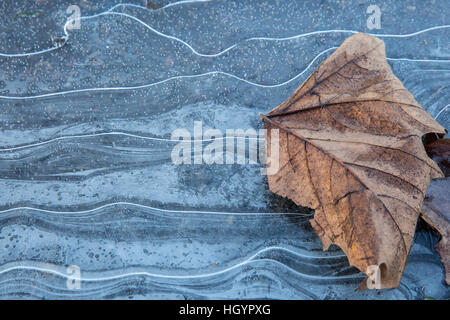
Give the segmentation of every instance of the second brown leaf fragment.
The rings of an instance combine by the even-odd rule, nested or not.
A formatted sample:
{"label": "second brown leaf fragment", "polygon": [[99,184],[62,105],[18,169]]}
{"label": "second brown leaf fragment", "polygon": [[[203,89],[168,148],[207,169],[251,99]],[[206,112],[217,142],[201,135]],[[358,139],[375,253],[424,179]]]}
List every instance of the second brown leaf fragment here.
{"label": "second brown leaf fragment", "polygon": [[424,200],[421,217],[426,222],[433,228],[440,233],[441,238],[436,247],[436,251],[440,254],[445,270],[445,280],[447,285],[450,285],[450,165],[449,161],[450,157],[450,139],[439,139],[431,143],[425,145],[428,154],[436,161],[446,177],[445,179],[437,179],[431,182],[430,186],[427,191],[427,194]]}

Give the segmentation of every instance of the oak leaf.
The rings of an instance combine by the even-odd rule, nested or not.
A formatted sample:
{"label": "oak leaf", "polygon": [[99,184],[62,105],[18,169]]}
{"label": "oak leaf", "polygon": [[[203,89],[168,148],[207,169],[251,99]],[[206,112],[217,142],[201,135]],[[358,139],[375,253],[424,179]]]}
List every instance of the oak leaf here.
{"label": "oak leaf", "polygon": [[[279,170],[268,177],[270,191],[288,197],[297,204],[315,209],[314,219],[309,220],[322,241],[324,251],[332,244],[338,245],[346,254],[350,263],[369,276],[358,288],[393,288],[399,285],[411,247],[415,228],[430,179],[442,177],[442,173],[436,163],[427,156],[421,138],[424,134],[432,132],[444,134],[445,130],[423,109],[392,71],[386,60],[384,42],[374,37],[360,33],[345,40],[341,46],[315,70],[312,74],[292,95],[288,100],[261,117],[268,132],[266,140],[267,154],[271,159],[271,130],[279,129]],[[379,277],[375,282],[374,271]]]}

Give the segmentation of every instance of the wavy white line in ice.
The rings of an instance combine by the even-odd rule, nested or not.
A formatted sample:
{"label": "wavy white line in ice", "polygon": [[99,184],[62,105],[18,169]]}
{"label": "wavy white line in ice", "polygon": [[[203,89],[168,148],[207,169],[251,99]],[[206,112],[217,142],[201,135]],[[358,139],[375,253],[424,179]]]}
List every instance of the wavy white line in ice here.
{"label": "wavy white line in ice", "polygon": [[[158,35],[178,42],[184,45],[192,51],[196,55],[204,57],[216,57],[222,55],[237,46],[237,43],[215,54],[203,54],[194,49],[190,44],[179,38],[165,34],[155,29],[143,21],[129,14],[117,12],[113,12],[114,9],[120,6],[131,6],[146,9],[146,8],[137,5],[125,4],[118,4],[103,12],[89,16],[80,17],[79,20],[85,20],[94,18],[105,15],[117,15],[126,17],[136,21]],[[252,41],[283,41],[290,40],[317,34],[336,33],[348,33],[355,34],[361,31],[347,30],[341,30],[337,29],[335,30],[322,30],[310,32],[288,37],[281,38],[269,37],[254,37],[243,40],[243,42]],[[413,33],[400,35],[401,34],[369,34],[378,37],[407,38],[427,32],[446,28],[450,28],[450,25],[442,25],[440,26],[436,26],[421,30]],[[0,53],[0,56],[13,57],[28,56],[43,53],[57,49],[57,47],[52,47],[52,48],[30,53],[10,54]],[[68,41],[69,35],[67,27],[73,20],[69,19],[64,26],[65,39]],[[182,1],[166,6],[166,8],[177,4],[201,2],[204,1]]]}
{"label": "wavy white line in ice", "polygon": [[[212,0],[186,0],[184,1],[180,1],[168,4],[160,8],[154,10],[150,10],[145,7],[134,4],[130,4],[124,3],[117,4],[112,7],[104,12],[90,16],[80,17],[80,19],[87,19],[97,17],[102,15],[107,14],[116,8],[122,6],[126,6],[135,7],[146,10],[151,11],[156,11],[183,4],[190,4],[210,2]],[[0,56],[9,57],[23,57],[36,55],[45,53],[53,51],[61,47],[54,46],[53,47],[37,51],[26,53],[1,53],[0,51]],[[68,24],[73,21],[70,19],[66,21],[63,29],[64,33],[64,38],[66,42],[69,38],[69,34],[67,28]]]}
{"label": "wavy white line in ice", "polygon": [[414,69],[409,71],[407,72],[450,72],[450,69]]}
{"label": "wavy white line in ice", "polygon": [[[312,256],[304,255],[289,249],[282,247],[273,246],[271,247],[267,247],[258,251],[257,252],[241,262],[229,267],[216,272],[194,275],[175,275],[159,274],[142,271],[143,272],[132,272],[102,277],[99,278],[89,277],[79,279],[80,281],[91,282],[96,282],[114,280],[126,277],[135,276],[147,276],[155,278],[176,279],[190,279],[211,277],[223,274],[255,261],[268,261],[276,263],[286,268],[292,272],[306,278],[316,280],[353,279],[359,275],[341,276],[316,276],[304,274],[299,272],[276,260],[268,258],[253,260],[265,252],[275,250],[285,251],[299,257],[310,259],[325,259],[346,257],[345,255],[325,256]],[[0,275],[15,270],[28,270],[46,272],[57,275],[63,278],[68,278],[71,276],[57,270],[59,266],[55,266],[54,268],[46,268],[31,266],[15,266],[0,270]]]}
{"label": "wavy white line in ice", "polygon": [[[200,3],[204,2],[204,3],[213,1],[211,0],[186,0],[184,1],[180,1],[172,3],[170,3],[159,9],[161,9],[166,8],[179,5],[182,4],[193,4]],[[140,7],[146,9],[148,8]],[[123,5],[127,5],[129,4],[125,4]]]}
{"label": "wavy white line in ice", "polygon": [[[160,138],[144,136],[122,132],[114,131],[112,132],[97,133],[89,134],[75,135],[63,136],[35,143],[14,147],[4,148],[0,148],[0,152],[5,152],[18,150],[33,147],[45,145],[53,142],[78,138],[85,138],[103,136],[116,135],[130,137],[147,140],[158,141],[176,142],[180,142],[182,140],[177,140],[164,138]],[[219,138],[205,139],[191,139],[190,142],[196,142],[200,141],[205,142],[211,141],[222,140],[226,139],[228,137],[217,137]],[[232,138],[241,139],[256,140],[265,141],[265,138],[247,137],[241,137],[237,136]]]}
{"label": "wavy white line in ice", "polygon": [[[195,49],[188,43],[177,37],[165,34],[155,29],[143,21],[134,16],[124,13],[118,12],[114,12],[110,10],[94,15],[79,18],[85,20],[105,15],[116,15],[125,17],[133,20],[141,24],[146,28],[158,35],[167,39],[176,41],[184,45],[196,55],[202,57],[217,57],[222,55],[234,48],[239,44],[237,43],[215,54],[209,54],[201,53]],[[322,31],[316,31],[302,34],[291,37],[283,38],[254,37],[243,40],[243,42],[258,41],[285,41],[317,34],[336,33],[350,33],[354,34],[359,33],[359,31],[347,30],[324,30]],[[425,29],[411,34],[401,35],[383,35],[369,34],[374,36],[383,37],[407,38],[426,32],[439,29],[450,28],[450,25],[445,25],[441,26],[437,26]],[[64,27],[64,31],[68,40],[69,35],[67,30],[67,26],[71,21],[69,19]]]}
{"label": "wavy white line in ice", "polygon": [[437,59],[418,59],[400,58],[386,58],[387,60],[394,61],[399,61],[416,62],[436,62],[438,63],[445,62],[443,63],[450,62],[450,60],[441,59],[435,60]]}
{"label": "wavy white line in ice", "polygon": [[92,209],[76,211],[63,211],[43,209],[33,207],[23,206],[0,210],[0,214],[20,210],[28,210],[35,211],[52,214],[60,214],[64,215],[77,214],[86,214],[90,213],[106,208],[120,205],[137,207],[161,212],[170,213],[202,214],[215,215],[233,215],[240,216],[277,215],[289,215],[310,216],[310,214],[297,213],[293,213],[261,212],[231,212],[209,211],[185,210],[175,210],[163,209],[140,204],[128,202],[120,201],[99,206]]}
{"label": "wavy white line in ice", "polygon": [[306,72],[318,58],[328,52],[337,48],[338,47],[331,47],[319,53],[309,64],[304,70],[297,75],[290,79],[282,83],[271,85],[265,85],[252,82],[243,78],[241,78],[232,74],[220,71],[213,71],[201,74],[193,75],[189,75],[177,76],[166,79],[152,83],[137,86],[119,87],[90,88],[64,91],[44,94],[32,96],[0,96],[1,99],[20,100],[33,99],[49,97],[62,95],[67,94],[84,92],[101,91],[109,91],[132,90],[140,89],[158,85],[174,80],[181,79],[189,79],[207,76],[220,75],[227,76],[246,83],[255,86],[265,88],[271,88],[280,87],[285,85],[295,80]]}
{"label": "wavy white line in ice", "polygon": [[[107,91],[133,90],[146,88],[162,84],[173,80],[197,78],[201,77],[219,75],[227,76],[246,83],[253,86],[265,88],[274,88],[283,86],[295,80],[303,75],[315,62],[318,58],[332,50],[338,49],[336,47],[333,47],[326,49],[315,56],[304,70],[292,78],[278,84],[269,85],[259,84],[226,72],[220,71],[212,71],[195,75],[187,75],[171,77],[157,82],[137,86],[119,87],[88,88],[63,91],[32,96],[4,96],[0,95],[0,99],[21,100],[44,98],[68,94],[86,92]],[[450,62],[450,60],[419,60],[404,58],[387,58],[387,60],[419,62],[438,62],[436,61]]]}
{"label": "wavy white line in ice", "polygon": [[435,116],[435,120],[437,120],[437,119],[441,113],[442,113],[447,110],[450,105],[450,104],[446,106]]}
{"label": "wavy white line in ice", "polygon": [[124,7],[128,6],[129,7],[133,7],[145,10],[151,12],[153,12],[172,7],[184,4],[188,4],[205,3],[213,1],[211,0],[183,0],[185,1],[181,1],[170,3],[169,3],[159,8],[155,9],[147,9],[149,8],[143,6],[130,3],[119,3],[115,5],[106,11],[104,12],[109,12],[114,10],[115,8],[120,7]]}
{"label": "wavy white line in ice", "polygon": [[[77,89],[31,96],[4,96],[0,95],[0,99],[21,100],[33,99],[57,96],[67,94],[86,92],[106,91],[134,90],[159,85],[174,80],[219,75],[224,75],[257,87],[270,88],[281,87],[295,80],[306,72],[319,57],[328,52],[338,48],[336,47],[331,47],[319,53],[308,65],[304,70],[292,78],[279,84],[267,85],[256,83],[226,72],[218,71],[213,71],[195,75],[189,75],[177,76],[152,83],[137,86],[121,87],[113,87],[93,88]],[[420,60],[404,58],[385,58],[388,60],[418,62],[450,62],[450,60]]]}
{"label": "wavy white line in ice", "polygon": [[[247,39],[249,40],[257,40],[278,41],[283,41],[296,39],[312,35],[328,33],[350,33],[355,34],[361,32],[361,31],[350,30],[334,29],[331,30],[322,30],[305,33],[288,37],[281,38],[269,37],[255,37]],[[450,28],[450,25],[439,25],[441,26],[436,26],[417,31],[413,33],[407,34],[382,34],[366,33],[369,35],[377,37],[394,38],[406,38],[415,36],[424,33],[435,30]]]}

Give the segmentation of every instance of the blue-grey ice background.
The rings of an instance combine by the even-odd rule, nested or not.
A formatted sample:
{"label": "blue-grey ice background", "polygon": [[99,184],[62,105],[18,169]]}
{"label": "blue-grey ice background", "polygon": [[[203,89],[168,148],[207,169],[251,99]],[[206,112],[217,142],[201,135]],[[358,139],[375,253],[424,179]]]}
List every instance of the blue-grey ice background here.
{"label": "blue-grey ice background", "polygon": [[[192,130],[194,121],[203,121],[204,128],[261,128],[258,113],[264,113],[285,100],[327,56],[349,36],[351,32],[328,32],[292,37],[319,30],[351,30],[383,34],[391,68],[416,98],[443,125],[449,129],[450,73],[450,1],[327,1],[257,0],[187,2],[153,10],[128,5],[115,7],[119,2],[110,0],[19,1],[0,1],[0,298],[110,298],[114,299],[169,298],[395,299],[450,298],[449,291],[444,282],[443,266],[433,248],[439,237],[427,228],[418,230],[401,285],[394,290],[354,292],[354,288],[365,276],[349,266],[346,258],[337,247],[323,253],[320,241],[309,225],[310,212],[270,193],[259,164],[233,165],[173,165],[170,156],[174,142],[167,140],[176,127]],[[52,48],[52,38],[64,36],[63,27],[68,17],[66,10],[71,3],[79,6],[83,17],[110,11],[81,21],[81,28],[69,32],[70,38],[64,47],[37,54],[22,55]],[[371,3],[381,7],[381,30],[368,30],[366,9]],[[81,269],[81,287],[77,289],[67,285],[70,264]],[[142,7],[145,1],[129,1]],[[172,1],[153,1],[167,6]],[[88,88],[117,88],[108,91]],[[284,39],[248,39],[257,37]]]}

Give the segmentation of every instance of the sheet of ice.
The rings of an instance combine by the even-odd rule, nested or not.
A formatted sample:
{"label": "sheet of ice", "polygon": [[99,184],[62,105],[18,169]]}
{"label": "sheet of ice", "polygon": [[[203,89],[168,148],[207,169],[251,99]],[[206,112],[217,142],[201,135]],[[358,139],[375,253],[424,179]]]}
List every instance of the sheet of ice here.
{"label": "sheet of ice", "polygon": [[[398,299],[449,298],[449,292],[443,281],[443,266],[433,248],[438,236],[428,229],[418,230],[401,285],[396,290],[353,292],[364,275],[349,266],[345,256],[336,246],[325,253],[308,220],[312,213],[272,194],[268,189],[266,177],[260,175],[260,164],[230,165],[173,165],[170,154],[176,142],[169,139],[176,128],[185,128],[192,133],[195,121],[202,121],[204,129],[261,129],[258,115],[283,102],[346,37],[358,31],[382,34],[393,71],[416,98],[443,125],[449,128],[449,118],[450,40],[449,1],[416,1],[406,6],[397,1],[386,1],[381,5],[382,23],[380,30],[367,30],[367,2],[356,0],[338,4],[326,1],[214,1],[173,5],[157,10],[142,9],[143,0],[120,6],[112,0],[90,2],[70,0],[57,3],[8,1],[0,3],[0,190],[0,298],[162,298]],[[67,6],[78,4],[83,17],[80,30],[70,30],[67,44],[54,50],[51,37],[63,37]],[[74,289],[67,282],[73,265],[79,267],[81,274],[80,289]]]}

